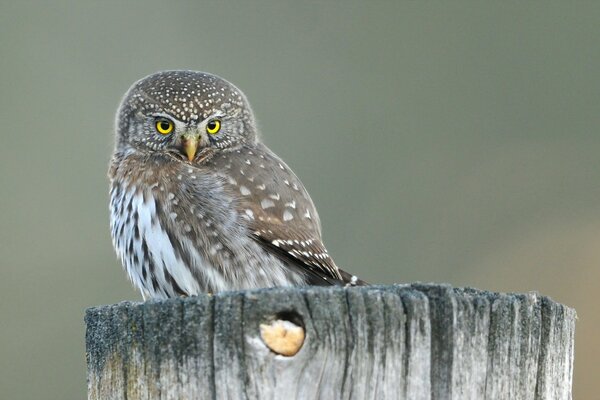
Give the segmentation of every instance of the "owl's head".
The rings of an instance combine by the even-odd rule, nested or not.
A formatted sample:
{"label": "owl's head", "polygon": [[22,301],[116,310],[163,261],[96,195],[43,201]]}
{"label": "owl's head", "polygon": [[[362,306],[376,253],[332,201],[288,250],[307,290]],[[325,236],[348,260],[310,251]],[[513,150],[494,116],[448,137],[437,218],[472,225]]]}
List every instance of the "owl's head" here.
{"label": "owl's head", "polygon": [[204,72],[186,71],[165,71],[153,74],[138,81],[129,89],[120,105],[116,120],[117,151],[136,150],[176,154],[191,161],[205,148],[216,150],[234,149],[243,144],[256,141],[256,132],[254,116],[249,104],[241,90],[222,78]]}

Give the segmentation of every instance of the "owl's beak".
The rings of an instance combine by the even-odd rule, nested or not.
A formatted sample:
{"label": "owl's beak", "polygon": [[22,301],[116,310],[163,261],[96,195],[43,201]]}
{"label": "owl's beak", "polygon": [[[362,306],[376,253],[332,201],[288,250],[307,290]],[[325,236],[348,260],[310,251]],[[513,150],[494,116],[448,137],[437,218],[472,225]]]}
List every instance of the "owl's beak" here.
{"label": "owl's beak", "polygon": [[199,143],[199,138],[197,134],[187,133],[182,136],[183,149],[189,160],[189,161],[193,161],[197,152],[198,147]]}

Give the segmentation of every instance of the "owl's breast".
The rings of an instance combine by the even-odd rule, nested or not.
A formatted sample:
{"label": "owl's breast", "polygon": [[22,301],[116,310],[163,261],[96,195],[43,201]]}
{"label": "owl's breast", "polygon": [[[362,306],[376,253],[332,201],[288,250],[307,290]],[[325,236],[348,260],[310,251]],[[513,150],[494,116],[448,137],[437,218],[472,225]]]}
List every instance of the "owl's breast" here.
{"label": "owl's breast", "polygon": [[224,229],[240,228],[235,211],[231,206],[231,201],[219,180],[203,170],[184,163],[158,157],[141,159],[129,158],[121,160],[112,177],[111,188],[111,232],[115,249],[132,282],[143,292],[145,297],[162,298],[197,294],[203,291],[215,292],[229,287],[226,277],[215,267],[217,256],[224,257],[227,248],[220,242]]}
{"label": "owl's breast", "polygon": [[290,272],[278,257],[266,251],[252,236],[251,219],[246,211],[242,196],[222,175],[213,170],[183,163],[176,165],[165,165],[160,169],[146,168],[140,171],[127,173],[113,178],[111,193],[111,230],[114,246],[132,282],[143,292],[145,297],[162,298],[227,290],[298,284],[303,282],[303,276]]}
{"label": "owl's breast", "polygon": [[204,260],[192,244],[185,241],[185,237],[176,238],[177,234],[166,220],[166,216],[158,199],[154,196],[152,189],[133,186],[125,187],[114,185],[111,191],[111,230],[114,247],[130,279],[142,292],[145,298],[164,298],[201,293],[201,284],[193,272],[194,265],[201,264]]}

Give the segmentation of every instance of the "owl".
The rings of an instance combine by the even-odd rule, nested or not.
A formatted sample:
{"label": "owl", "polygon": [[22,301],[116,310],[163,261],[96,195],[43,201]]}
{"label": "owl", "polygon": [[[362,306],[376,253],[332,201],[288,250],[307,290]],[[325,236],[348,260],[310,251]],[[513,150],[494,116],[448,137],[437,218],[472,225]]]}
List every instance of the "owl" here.
{"label": "owl", "polygon": [[281,286],[326,285],[364,285],[363,281],[337,267],[322,242],[319,216],[306,189],[290,168],[261,141],[252,108],[242,91],[224,79],[208,73],[191,71],[164,71],[146,77],[133,84],[124,97],[117,112],[115,146],[109,170],[110,186],[110,225],[114,248],[130,279],[146,299],[196,295],[202,293]]}

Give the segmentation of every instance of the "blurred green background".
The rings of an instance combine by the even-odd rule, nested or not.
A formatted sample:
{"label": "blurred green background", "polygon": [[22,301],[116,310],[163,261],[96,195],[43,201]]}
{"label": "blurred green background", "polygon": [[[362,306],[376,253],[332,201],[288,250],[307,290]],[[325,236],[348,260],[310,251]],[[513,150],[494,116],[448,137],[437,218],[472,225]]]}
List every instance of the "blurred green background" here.
{"label": "blurred green background", "polygon": [[339,265],[374,283],[433,281],[500,291],[537,291],[578,309],[574,390],[576,399],[597,396],[600,322],[599,294],[600,254],[600,3],[368,2],[272,2],[1,2],[0,9],[0,167],[0,389],[4,399],[80,399],[86,397],[83,310],[90,306],[140,298],[127,281],[115,256],[109,239],[106,170],[111,151],[114,112],[127,87],[136,80],[157,70],[178,68],[210,71],[231,80],[246,92],[261,123],[264,139],[301,177],[319,208],[327,245]]}

